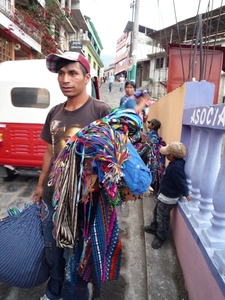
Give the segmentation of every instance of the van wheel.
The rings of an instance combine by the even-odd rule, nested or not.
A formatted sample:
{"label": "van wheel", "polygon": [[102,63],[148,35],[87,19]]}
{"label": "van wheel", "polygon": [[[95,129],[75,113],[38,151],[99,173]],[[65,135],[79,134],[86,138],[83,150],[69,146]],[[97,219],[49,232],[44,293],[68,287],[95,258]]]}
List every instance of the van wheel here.
{"label": "van wheel", "polygon": [[16,175],[16,173],[14,171],[7,168],[6,167],[7,177],[3,178],[7,181],[8,180],[12,180]]}

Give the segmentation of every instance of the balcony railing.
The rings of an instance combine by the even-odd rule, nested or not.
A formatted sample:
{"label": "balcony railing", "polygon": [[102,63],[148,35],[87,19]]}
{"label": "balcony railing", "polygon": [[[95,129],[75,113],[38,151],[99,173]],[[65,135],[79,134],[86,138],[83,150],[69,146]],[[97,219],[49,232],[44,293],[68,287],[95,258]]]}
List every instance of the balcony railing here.
{"label": "balcony railing", "polygon": [[14,13],[11,9],[11,5],[10,1],[4,0],[0,0],[0,11],[7,17],[17,26],[21,29],[37,42],[40,44],[41,44],[41,34],[39,30],[28,21],[25,17],[19,10],[15,9],[15,11]]}
{"label": "balcony railing", "polygon": [[180,202],[180,208],[185,216],[189,227],[193,233],[193,235],[204,255],[209,266],[225,296],[225,204],[225,186],[224,182],[225,176],[225,155],[224,146],[225,124],[225,104],[210,106],[203,106],[185,109],[183,116],[184,134],[182,136],[189,141],[188,154],[185,166],[189,187],[192,193],[192,201],[188,202],[184,200]]}
{"label": "balcony railing", "polygon": [[33,25],[29,22],[23,14],[21,14],[19,10],[15,9],[14,17],[13,19],[15,24],[31,37],[37,42],[40,44],[41,44],[41,34],[39,30]]}
{"label": "balcony railing", "polygon": [[6,0],[0,0],[0,11],[6,16],[10,18],[11,18],[12,13],[11,10],[11,2],[10,2]]}

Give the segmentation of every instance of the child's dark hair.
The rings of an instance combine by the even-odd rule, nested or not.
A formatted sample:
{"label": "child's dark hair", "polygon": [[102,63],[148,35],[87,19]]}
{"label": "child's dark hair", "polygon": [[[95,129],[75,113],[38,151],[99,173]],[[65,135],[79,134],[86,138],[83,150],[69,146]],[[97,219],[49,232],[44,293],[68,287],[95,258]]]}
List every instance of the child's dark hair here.
{"label": "child's dark hair", "polygon": [[148,123],[152,123],[154,126],[154,130],[157,131],[161,126],[161,122],[157,119],[150,119],[152,120],[148,121]]}
{"label": "child's dark hair", "polygon": [[135,90],[136,88],[136,83],[132,80],[128,81],[125,82],[125,87],[126,89],[127,85],[130,85],[134,87]]}

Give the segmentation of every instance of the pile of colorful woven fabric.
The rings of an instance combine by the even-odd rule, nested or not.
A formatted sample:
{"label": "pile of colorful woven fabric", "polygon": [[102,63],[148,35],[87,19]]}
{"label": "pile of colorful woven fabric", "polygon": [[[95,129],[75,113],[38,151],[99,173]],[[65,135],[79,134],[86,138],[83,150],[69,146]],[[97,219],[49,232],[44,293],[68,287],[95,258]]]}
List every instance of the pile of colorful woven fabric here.
{"label": "pile of colorful woven fabric", "polygon": [[92,282],[99,293],[103,282],[110,280],[118,279],[120,267],[121,247],[116,207],[121,205],[120,183],[124,181],[133,194],[144,194],[148,189],[151,183],[151,174],[145,165],[130,141],[130,137],[139,133],[142,123],[140,116],[132,109],[116,109],[106,117],[90,124],[68,140],[66,146],[56,159],[51,172],[49,184],[54,186],[53,205],[55,209],[54,221],[55,227],[55,237],[58,246],[68,251],[67,272],[66,271],[68,281],[75,286],[78,275],[88,282]]}

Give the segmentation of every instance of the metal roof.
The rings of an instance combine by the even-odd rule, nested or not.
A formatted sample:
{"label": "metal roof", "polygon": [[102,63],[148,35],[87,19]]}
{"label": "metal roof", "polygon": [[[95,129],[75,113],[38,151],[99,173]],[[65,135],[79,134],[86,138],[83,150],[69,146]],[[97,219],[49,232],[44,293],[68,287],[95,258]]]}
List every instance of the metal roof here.
{"label": "metal roof", "polygon": [[[169,43],[184,44],[189,44],[196,39],[196,31],[199,17],[195,16],[184,20],[179,22],[178,23],[163,29],[157,31],[149,32],[148,36],[153,39],[157,40],[160,43],[165,45]],[[225,6],[221,6],[221,7],[211,11],[201,14],[202,18],[202,40],[208,43],[211,40],[219,39],[221,38],[225,38]]]}
{"label": "metal roof", "polygon": [[[139,25],[139,32],[144,33],[148,36],[152,33],[156,31],[155,30],[141,25]],[[128,21],[126,26],[123,32],[124,32],[124,33],[133,31],[133,26],[134,22]]]}

